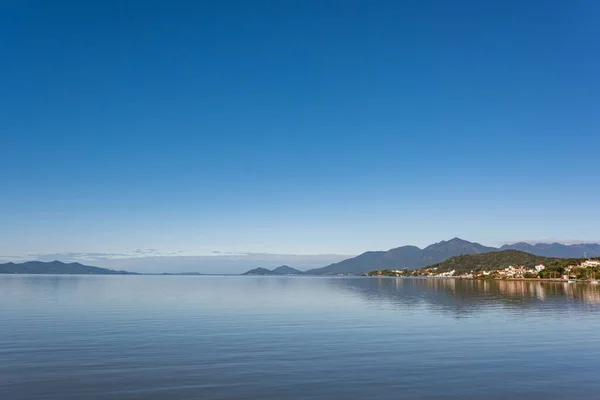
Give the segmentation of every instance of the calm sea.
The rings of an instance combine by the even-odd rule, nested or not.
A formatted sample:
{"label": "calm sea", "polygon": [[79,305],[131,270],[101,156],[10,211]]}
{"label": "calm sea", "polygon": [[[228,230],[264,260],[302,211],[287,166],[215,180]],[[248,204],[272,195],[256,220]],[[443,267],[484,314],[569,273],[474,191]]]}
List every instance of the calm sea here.
{"label": "calm sea", "polygon": [[259,277],[100,276],[0,276],[0,400],[29,399],[387,399],[600,399],[600,287],[589,284],[461,281],[448,279]]}

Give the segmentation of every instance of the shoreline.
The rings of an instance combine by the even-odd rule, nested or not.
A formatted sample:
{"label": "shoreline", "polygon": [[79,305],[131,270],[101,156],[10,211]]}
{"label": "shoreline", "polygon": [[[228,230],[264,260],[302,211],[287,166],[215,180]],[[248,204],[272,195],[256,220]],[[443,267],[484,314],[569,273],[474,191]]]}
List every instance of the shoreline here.
{"label": "shoreline", "polygon": [[434,279],[449,279],[462,280],[485,281],[513,281],[542,282],[572,283],[592,283],[588,280],[568,280],[560,278],[505,278],[507,279],[499,278],[475,278],[448,276],[401,276],[379,275],[371,275],[366,277],[385,278],[411,278]]}

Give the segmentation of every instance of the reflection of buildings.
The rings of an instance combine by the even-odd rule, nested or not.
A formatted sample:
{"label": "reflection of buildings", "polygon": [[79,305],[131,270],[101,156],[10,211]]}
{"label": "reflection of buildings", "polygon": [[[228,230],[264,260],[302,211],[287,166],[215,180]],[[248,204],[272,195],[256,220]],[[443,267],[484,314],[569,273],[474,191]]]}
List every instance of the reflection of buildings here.
{"label": "reflection of buildings", "polygon": [[[330,284],[340,285],[359,294],[363,298],[380,304],[384,302],[394,307],[404,310],[409,310],[423,307],[460,316],[467,315],[493,307],[502,307],[513,311],[544,308],[549,312],[558,313],[569,310],[582,304],[592,305],[600,311],[600,286],[587,283],[579,283],[532,281],[481,280],[446,278],[405,278],[381,277],[377,278],[329,280]],[[542,305],[547,303],[548,307]]]}
{"label": "reflection of buildings", "polygon": [[427,286],[439,289],[443,289],[449,293],[460,294],[464,292],[477,293],[484,293],[489,295],[497,294],[507,298],[509,297],[533,300],[545,300],[549,298],[554,298],[565,297],[571,300],[580,301],[585,303],[600,304],[600,286],[582,282],[577,283],[557,282],[521,281],[499,280],[471,280],[449,279],[423,279],[427,282]]}
{"label": "reflection of buildings", "polygon": [[574,284],[565,282],[544,282],[522,281],[498,281],[498,289],[503,295],[518,296],[524,298],[530,298],[540,300],[545,300],[549,297],[565,297],[569,299],[587,303],[600,304],[600,290],[597,286],[586,283],[578,283]]}
{"label": "reflection of buildings", "polygon": [[562,283],[561,285],[565,294],[569,299],[591,304],[600,304],[600,291],[598,287],[594,285],[588,283],[572,284],[566,283]]}

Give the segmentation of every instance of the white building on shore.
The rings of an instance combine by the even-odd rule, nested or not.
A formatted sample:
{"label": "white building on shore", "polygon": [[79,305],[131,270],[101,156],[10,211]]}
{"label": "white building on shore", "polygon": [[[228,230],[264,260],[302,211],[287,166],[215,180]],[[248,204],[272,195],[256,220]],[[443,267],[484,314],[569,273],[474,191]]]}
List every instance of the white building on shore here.
{"label": "white building on shore", "polygon": [[534,268],[538,273],[546,268],[545,267],[543,264],[541,264],[534,267]]}
{"label": "white building on shore", "polygon": [[581,267],[599,267],[600,265],[600,261],[598,260],[587,260],[581,264]]}

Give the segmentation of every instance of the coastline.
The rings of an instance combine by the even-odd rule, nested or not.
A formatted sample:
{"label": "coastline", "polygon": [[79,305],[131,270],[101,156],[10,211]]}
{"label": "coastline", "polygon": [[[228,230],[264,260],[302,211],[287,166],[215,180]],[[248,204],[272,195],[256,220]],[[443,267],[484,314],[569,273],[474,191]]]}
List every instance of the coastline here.
{"label": "coastline", "polygon": [[380,275],[366,275],[366,277],[383,278],[393,278],[426,279],[448,279],[461,280],[484,281],[513,281],[542,282],[572,283],[592,283],[588,280],[568,280],[560,278],[482,278],[472,278],[456,276],[402,276]]}

